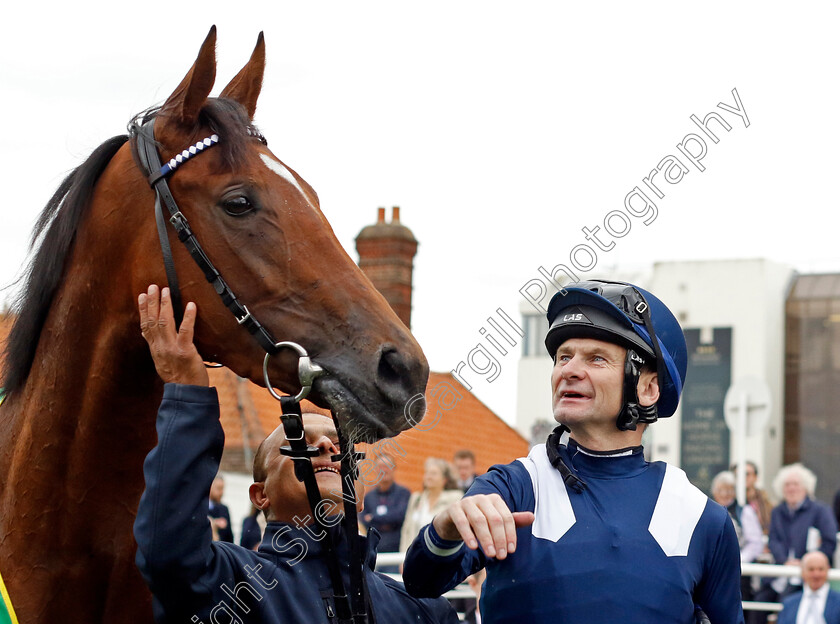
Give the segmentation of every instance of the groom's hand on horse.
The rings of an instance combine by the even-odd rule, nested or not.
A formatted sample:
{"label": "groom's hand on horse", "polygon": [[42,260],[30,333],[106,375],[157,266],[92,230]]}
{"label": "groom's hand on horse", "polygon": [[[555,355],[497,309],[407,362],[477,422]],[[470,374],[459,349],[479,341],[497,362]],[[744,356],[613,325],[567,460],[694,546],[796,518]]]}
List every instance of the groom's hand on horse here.
{"label": "groom's hand on horse", "polygon": [[209,378],[202,359],[193,343],[193,333],[197,311],[196,306],[192,301],[186,305],[180,329],[176,330],[169,289],[164,287],[161,291],[156,285],[150,285],[146,293],[141,293],[138,298],[138,306],[141,324],[141,332],[148,345],[157,371],[162,380],[167,383],[208,386]]}

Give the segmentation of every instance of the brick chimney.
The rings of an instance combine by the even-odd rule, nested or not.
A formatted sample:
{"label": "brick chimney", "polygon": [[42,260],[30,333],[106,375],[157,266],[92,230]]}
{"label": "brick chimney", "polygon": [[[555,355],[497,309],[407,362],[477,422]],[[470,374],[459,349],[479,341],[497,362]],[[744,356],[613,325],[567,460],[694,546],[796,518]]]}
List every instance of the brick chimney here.
{"label": "brick chimney", "polygon": [[376,224],[364,227],[355,239],[357,251],[359,255],[359,266],[388,302],[406,326],[410,328],[412,288],[413,258],[416,254],[418,243],[410,229],[400,223],[400,208],[394,205],[391,223],[386,223],[385,208],[379,208]]}

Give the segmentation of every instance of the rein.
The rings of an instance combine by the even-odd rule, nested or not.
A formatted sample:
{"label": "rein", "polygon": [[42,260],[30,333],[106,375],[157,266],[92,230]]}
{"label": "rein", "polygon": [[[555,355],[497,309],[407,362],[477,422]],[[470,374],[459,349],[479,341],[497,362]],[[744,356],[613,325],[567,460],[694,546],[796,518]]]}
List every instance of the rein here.
{"label": "rein", "polygon": [[[304,483],[315,524],[325,536],[324,547],[338,620],[342,624],[374,624],[374,619],[366,584],[357,523],[355,480],[358,476],[358,463],[365,454],[355,452],[352,442],[344,438],[336,415],[332,415],[339,438],[340,455],[330,457],[332,462],[340,460],[344,510],[343,527],[350,551],[350,595],[346,591],[337,549],[318,514],[319,505],[322,501],[311,460],[321,452],[306,442],[300,403],[309,393],[315,378],[324,373],[324,369],[312,362],[304,348],[293,342],[276,342],[270,333],[237,298],[210,260],[193,233],[186,218],[180,211],[168,186],[167,179],[185,162],[217,144],[220,139],[216,133],[182,151],[162,166],[154,138],[154,117],[140,122],[136,118],[129,125],[129,133],[136,147],[134,151],[139,165],[155,194],[155,218],[177,326],[183,318],[182,302],[162,206],[166,205],[170,223],[194,260],[237,321],[249,331],[266,352],[263,369],[266,386],[273,397],[280,401],[282,412],[281,419],[288,444],[280,448],[281,453],[294,459],[295,478]],[[281,396],[274,391],[268,375],[269,358],[284,348],[294,349],[299,356],[298,371],[301,389],[296,396]],[[253,126],[246,126],[248,134],[267,144],[265,139]]]}

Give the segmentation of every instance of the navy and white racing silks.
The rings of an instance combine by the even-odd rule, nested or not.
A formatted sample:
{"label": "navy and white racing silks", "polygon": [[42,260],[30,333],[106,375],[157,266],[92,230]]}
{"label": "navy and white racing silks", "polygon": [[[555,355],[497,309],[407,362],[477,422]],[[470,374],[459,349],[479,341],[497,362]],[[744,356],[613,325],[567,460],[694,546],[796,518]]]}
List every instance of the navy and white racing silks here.
{"label": "navy and white racing silks", "polygon": [[742,624],[739,545],[729,514],[690,483],[682,470],[661,462],[646,462],[641,446],[608,455],[589,452],[572,441],[559,449],[564,462],[588,485],[580,492],[566,487],[559,472],[550,465],[544,444],[535,447],[526,458],[492,468],[475,482],[466,495],[498,493],[512,511],[533,511],[536,517],[534,525],[517,529],[517,549],[504,560],[487,559],[482,552],[453,542],[442,544],[427,526],[408,549],[404,570],[405,587],[415,596],[438,596],[484,566],[488,571],[481,602],[482,623],[488,624],[540,623],[565,624],[693,624],[697,605],[705,611],[712,624]]}

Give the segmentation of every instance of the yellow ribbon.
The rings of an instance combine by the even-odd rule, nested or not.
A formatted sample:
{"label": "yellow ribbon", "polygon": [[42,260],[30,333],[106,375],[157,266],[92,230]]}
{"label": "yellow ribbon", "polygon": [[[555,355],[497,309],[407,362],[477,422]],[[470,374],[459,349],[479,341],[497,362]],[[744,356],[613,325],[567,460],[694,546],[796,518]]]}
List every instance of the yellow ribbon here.
{"label": "yellow ribbon", "polygon": [[0,574],[0,594],[2,594],[2,609],[0,609],[0,624],[19,624],[7,590],[2,578]]}

